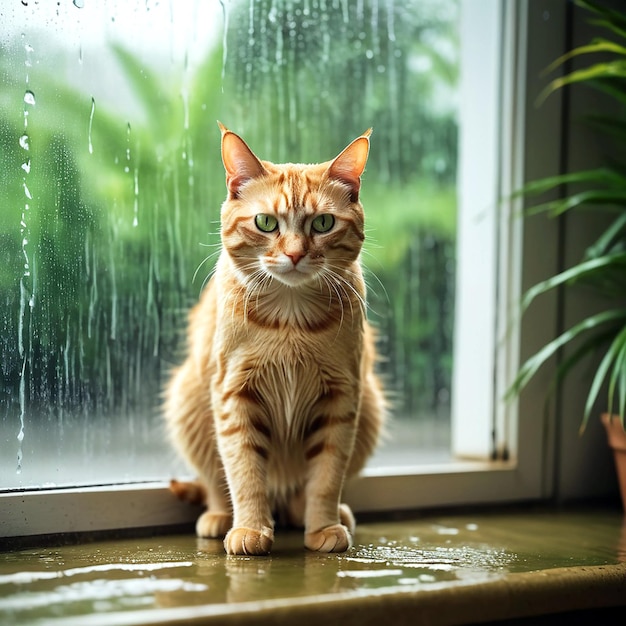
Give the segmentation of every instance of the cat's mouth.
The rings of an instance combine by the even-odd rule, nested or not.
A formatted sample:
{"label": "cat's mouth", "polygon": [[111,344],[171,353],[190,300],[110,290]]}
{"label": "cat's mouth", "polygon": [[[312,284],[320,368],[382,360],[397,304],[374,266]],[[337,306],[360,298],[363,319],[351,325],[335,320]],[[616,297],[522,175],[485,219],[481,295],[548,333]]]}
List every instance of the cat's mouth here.
{"label": "cat's mouth", "polygon": [[301,285],[310,281],[315,278],[318,272],[316,268],[310,261],[308,257],[299,258],[295,263],[291,258],[287,257],[278,261],[277,259],[269,259],[262,263],[265,270],[269,275],[285,285],[293,287]]}

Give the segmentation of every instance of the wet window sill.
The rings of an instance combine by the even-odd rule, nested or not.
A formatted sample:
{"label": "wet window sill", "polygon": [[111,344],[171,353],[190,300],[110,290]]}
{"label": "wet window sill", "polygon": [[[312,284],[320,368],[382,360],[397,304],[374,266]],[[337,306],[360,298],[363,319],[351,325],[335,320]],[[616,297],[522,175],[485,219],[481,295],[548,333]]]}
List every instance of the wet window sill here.
{"label": "wet window sill", "polygon": [[622,623],[626,604],[626,527],[621,510],[590,510],[586,511],[513,511],[443,516],[427,516],[391,522],[359,524],[354,548],[342,555],[318,555],[302,550],[300,532],[279,531],[272,556],[263,558],[225,557],[219,541],[197,540],[188,534],[98,542],[64,547],[27,549],[4,553],[0,567],[0,623],[96,626],[100,624],[317,624],[326,622],[364,625],[385,622],[397,624],[466,624],[551,616],[549,623],[557,623],[555,615],[572,624],[572,614],[586,616],[585,612],[602,610],[604,623]]}

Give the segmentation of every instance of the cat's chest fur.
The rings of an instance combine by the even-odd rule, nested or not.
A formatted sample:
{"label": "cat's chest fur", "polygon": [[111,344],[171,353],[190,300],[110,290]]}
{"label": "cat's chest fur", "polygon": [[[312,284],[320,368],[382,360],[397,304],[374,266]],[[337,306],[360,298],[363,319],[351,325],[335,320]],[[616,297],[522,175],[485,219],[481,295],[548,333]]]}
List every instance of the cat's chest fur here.
{"label": "cat's chest fur", "polygon": [[251,386],[255,389],[266,412],[267,418],[271,422],[273,435],[276,439],[286,441],[299,441],[313,417],[315,403],[322,393],[320,365],[309,355],[296,352],[296,348],[283,345],[276,350],[273,358],[260,358],[255,372],[250,381]]}
{"label": "cat's chest fur", "polygon": [[[341,325],[329,323],[327,327],[317,332],[302,328],[298,323],[281,323],[278,327],[248,323],[237,332],[217,339],[224,346],[225,366],[232,375],[237,377],[237,384],[257,399],[277,438],[283,440],[296,440],[301,439],[309,424],[323,408],[319,402],[328,394],[328,389],[335,389],[340,385],[348,386],[357,381],[361,350],[358,341],[346,348],[345,342],[339,341],[342,331]],[[360,334],[351,329],[353,335]]]}

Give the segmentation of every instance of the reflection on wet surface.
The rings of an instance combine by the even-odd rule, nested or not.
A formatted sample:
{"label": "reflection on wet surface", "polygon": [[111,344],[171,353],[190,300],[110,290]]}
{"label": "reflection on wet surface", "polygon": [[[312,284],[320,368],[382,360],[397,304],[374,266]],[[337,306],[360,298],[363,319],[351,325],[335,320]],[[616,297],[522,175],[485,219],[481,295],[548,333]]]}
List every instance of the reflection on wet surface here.
{"label": "reflection on wet surface", "polygon": [[439,588],[443,585],[485,583],[518,573],[555,568],[613,564],[626,561],[626,525],[619,511],[572,513],[515,513],[419,519],[399,522],[360,524],[353,549],[342,555],[321,555],[304,551],[300,532],[280,531],[271,557],[226,557],[220,541],[198,540],[191,536],[171,536],[93,543],[76,546],[22,550],[3,554],[0,566],[0,623],[62,622],[69,617],[115,613],[116,623],[123,623],[123,616],[142,610],[217,605],[340,594],[366,594],[378,590]]}

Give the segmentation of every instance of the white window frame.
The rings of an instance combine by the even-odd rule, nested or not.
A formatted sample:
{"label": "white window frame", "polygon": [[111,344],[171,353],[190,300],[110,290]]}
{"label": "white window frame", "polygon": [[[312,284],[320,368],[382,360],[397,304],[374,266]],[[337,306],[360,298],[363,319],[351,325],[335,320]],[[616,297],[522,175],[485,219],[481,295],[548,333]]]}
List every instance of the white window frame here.
{"label": "white window frame", "polygon": [[[547,0],[461,0],[464,63],[460,147],[460,210],[458,248],[458,278],[453,396],[453,452],[459,461],[440,465],[393,469],[370,469],[346,488],[346,499],[357,512],[403,510],[454,505],[468,505],[542,499],[552,494],[553,425],[544,418],[543,402],[546,372],[529,386],[519,402],[504,403],[501,398],[519,362],[555,331],[556,304],[548,298],[540,310],[531,311],[522,322],[512,314],[522,290],[556,266],[556,251],[550,246],[538,260],[534,243],[557,237],[556,225],[537,220],[525,221],[523,231],[519,201],[505,199],[526,180],[558,171],[561,126],[558,95],[538,111],[533,104],[541,83],[537,79],[542,68],[564,51],[564,3]],[[8,492],[0,495],[0,538],[192,524],[199,511],[174,499],[164,482],[81,488]],[[532,146],[548,137],[553,138],[538,159]]]}

